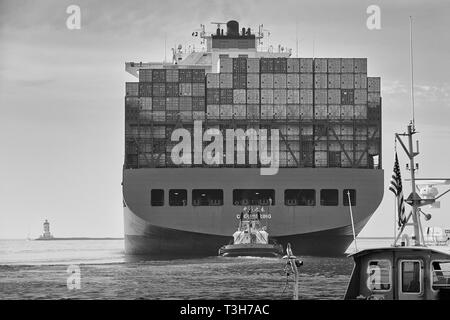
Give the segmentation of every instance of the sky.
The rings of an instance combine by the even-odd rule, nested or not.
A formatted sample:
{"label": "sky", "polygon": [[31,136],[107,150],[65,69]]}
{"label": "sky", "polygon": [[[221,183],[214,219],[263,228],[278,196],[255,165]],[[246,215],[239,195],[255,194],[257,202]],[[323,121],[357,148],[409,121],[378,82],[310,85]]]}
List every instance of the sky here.
{"label": "sky", "polygon": [[[124,148],[124,82],[136,80],[124,70],[124,61],[162,61],[176,44],[200,46],[190,34],[204,23],[212,33],[215,27],[209,22],[235,20],[254,29],[260,24],[270,31],[269,44],[290,47],[296,57],[296,29],[299,42],[298,57],[341,57],[368,57],[368,75],[382,77],[383,117],[383,166],[385,170],[385,196],[380,206],[362,232],[360,236],[389,236],[393,234],[394,196],[387,190],[394,160],[394,132],[404,132],[411,116],[409,52],[409,16],[413,16],[414,77],[416,126],[420,140],[419,177],[450,177],[450,26],[450,4],[449,0],[367,1],[362,0],[344,1],[253,0],[229,1],[195,0],[185,1],[167,0],[163,1],[0,0],[0,238],[23,238],[41,234],[43,219],[49,219],[54,236],[123,236],[123,225],[121,185]],[[450,228],[450,200],[448,195],[442,198],[441,209],[426,210],[434,216],[426,225]],[[71,31],[66,27],[67,7],[74,4],[81,8],[81,29]],[[369,30],[366,25],[368,5],[379,5],[381,12],[381,30]],[[402,174],[406,177],[404,153],[399,152]]]}

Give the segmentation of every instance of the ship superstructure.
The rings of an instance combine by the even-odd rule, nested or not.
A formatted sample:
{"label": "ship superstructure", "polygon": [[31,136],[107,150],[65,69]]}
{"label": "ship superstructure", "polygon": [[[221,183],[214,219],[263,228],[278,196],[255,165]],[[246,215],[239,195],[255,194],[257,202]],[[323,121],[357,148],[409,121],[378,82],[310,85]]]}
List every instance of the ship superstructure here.
{"label": "ship superstructure", "polygon": [[[237,21],[229,21],[225,32],[219,27],[214,34],[208,35],[203,28],[200,34],[205,43],[205,50],[184,55],[180,47],[173,50],[173,63],[126,63],[126,70],[140,79],[126,84],[125,111],[125,159],[123,173],[123,185],[126,251],[130,253],[182,255],[187,252],[191,255],[215,255],[222,244],[227,243],[235,228],[235,212],[247,205],[262,206],[273,212],[269,228],[269,234],[284,246],[290,241],[296,254],[333,255],[343,254],[352,240],[347,192],[350,192],[357,234],[362,229],[381,201],[384,189],[381,156],[381,110],[380,77],[367,77],[367,58],[291,58],[290,50],[258,50],[262,36],[261,28],[255,36],[250,28],[240,30]],[[233,162],[218,156],[213,164],[205,160],[210,138],[193,144],[187,152],[191,162],[175,162],[173,151],[180,140],[171,141],[175,129],[185,128],[191,137],[204,135],[207,130],[214,129],[225,136],[228,129],[244,131],[244,149],[239,149],[238,139],[227,147],[234,145]],[[256,158],[250,155],[254,141],[248,131],[275,130],[279,133],[279,170],[274,175],[261,175],[261,167],[268,166],[261,161],[261,149],[256,150]],[[226,141],[223,141],[223,150],[227,149]]]}

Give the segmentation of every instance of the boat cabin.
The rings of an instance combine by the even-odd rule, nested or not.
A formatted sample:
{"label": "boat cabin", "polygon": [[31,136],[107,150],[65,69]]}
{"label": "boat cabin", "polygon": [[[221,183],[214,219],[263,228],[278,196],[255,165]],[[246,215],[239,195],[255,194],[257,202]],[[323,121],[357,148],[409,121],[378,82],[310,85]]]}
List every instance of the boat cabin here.
{"label": "boat cabin", "polygon": [[423,300],[450,299],[450,255],[444,252],[425,247],[393,247],[369,249],[360,251],[352,255],[355,263],[351,277],[344,299],[374,299],[397,300]]}

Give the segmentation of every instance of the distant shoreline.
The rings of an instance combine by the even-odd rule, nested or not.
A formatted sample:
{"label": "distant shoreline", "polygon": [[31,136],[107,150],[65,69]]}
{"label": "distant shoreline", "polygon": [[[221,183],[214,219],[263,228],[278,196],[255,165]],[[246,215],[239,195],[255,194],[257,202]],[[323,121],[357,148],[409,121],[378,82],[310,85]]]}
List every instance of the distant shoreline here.
{"label": "distant shoreline", "polygon": [[57,237],[53,238],[47,238],[49,239],[41,238],[32,239],[30,240],[43,241],[52,241],[57,240],[55,241],[64,240],[124,240],[124,238],[105,237],[100,238],[92,237]]}

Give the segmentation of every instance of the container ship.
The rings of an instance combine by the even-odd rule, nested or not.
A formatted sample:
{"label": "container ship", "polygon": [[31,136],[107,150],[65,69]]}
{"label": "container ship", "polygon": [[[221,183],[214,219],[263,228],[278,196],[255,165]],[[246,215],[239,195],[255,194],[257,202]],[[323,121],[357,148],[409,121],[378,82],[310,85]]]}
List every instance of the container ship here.
{"label": "container ship", "polygon": [[[380,77],[367,77],[367,58],[292,58],[291,51],[279,46],[277,51],[263,46],[264,30],[261,25],[256,32],[249,28],[240,29],[237,20],[218,25],[214,33],[206,33],[204,25],[192,35],[198,35],[203,46],[201,50],[185,50],[180,46],[172,50],[172,62],[125,62],[125,70],[137,78],[137,82],[127,82],[125,86],[125,152],[122,181],[125,243],[125,253],[155,256],[165,255],[177,257],[217,255],[218,249],[231,240],[236,224],[236,215],[247,207],[258,207],[271,217],[267,224],[271,238],[286,247],[289,242],[297,255],[334,256],[343,255],[353,238],[349,206],[352,206],[355,232],[359,233],[381,202],[384,190],[381,148],[381,112]],[[261,160],[261,150],[256,150],[257,157],[250,156],[253,144],[251,132],[262,132],[262,128],[278,134],[277,171],[273,174],[261,174],[267,163]],[[245,133],[243,141],[233,140],[229,146],[236,147],[226,158],[213,150],[209,155],[214,161],[207,161],[208,139],[196,139],[211,130],[225,137],[229,129]],[[176,129],[184,129],[197,142],[183,149],[184,163],[174,159],[174,149],[181,141]],[[225,151],[230,140],[218,139]]]}

